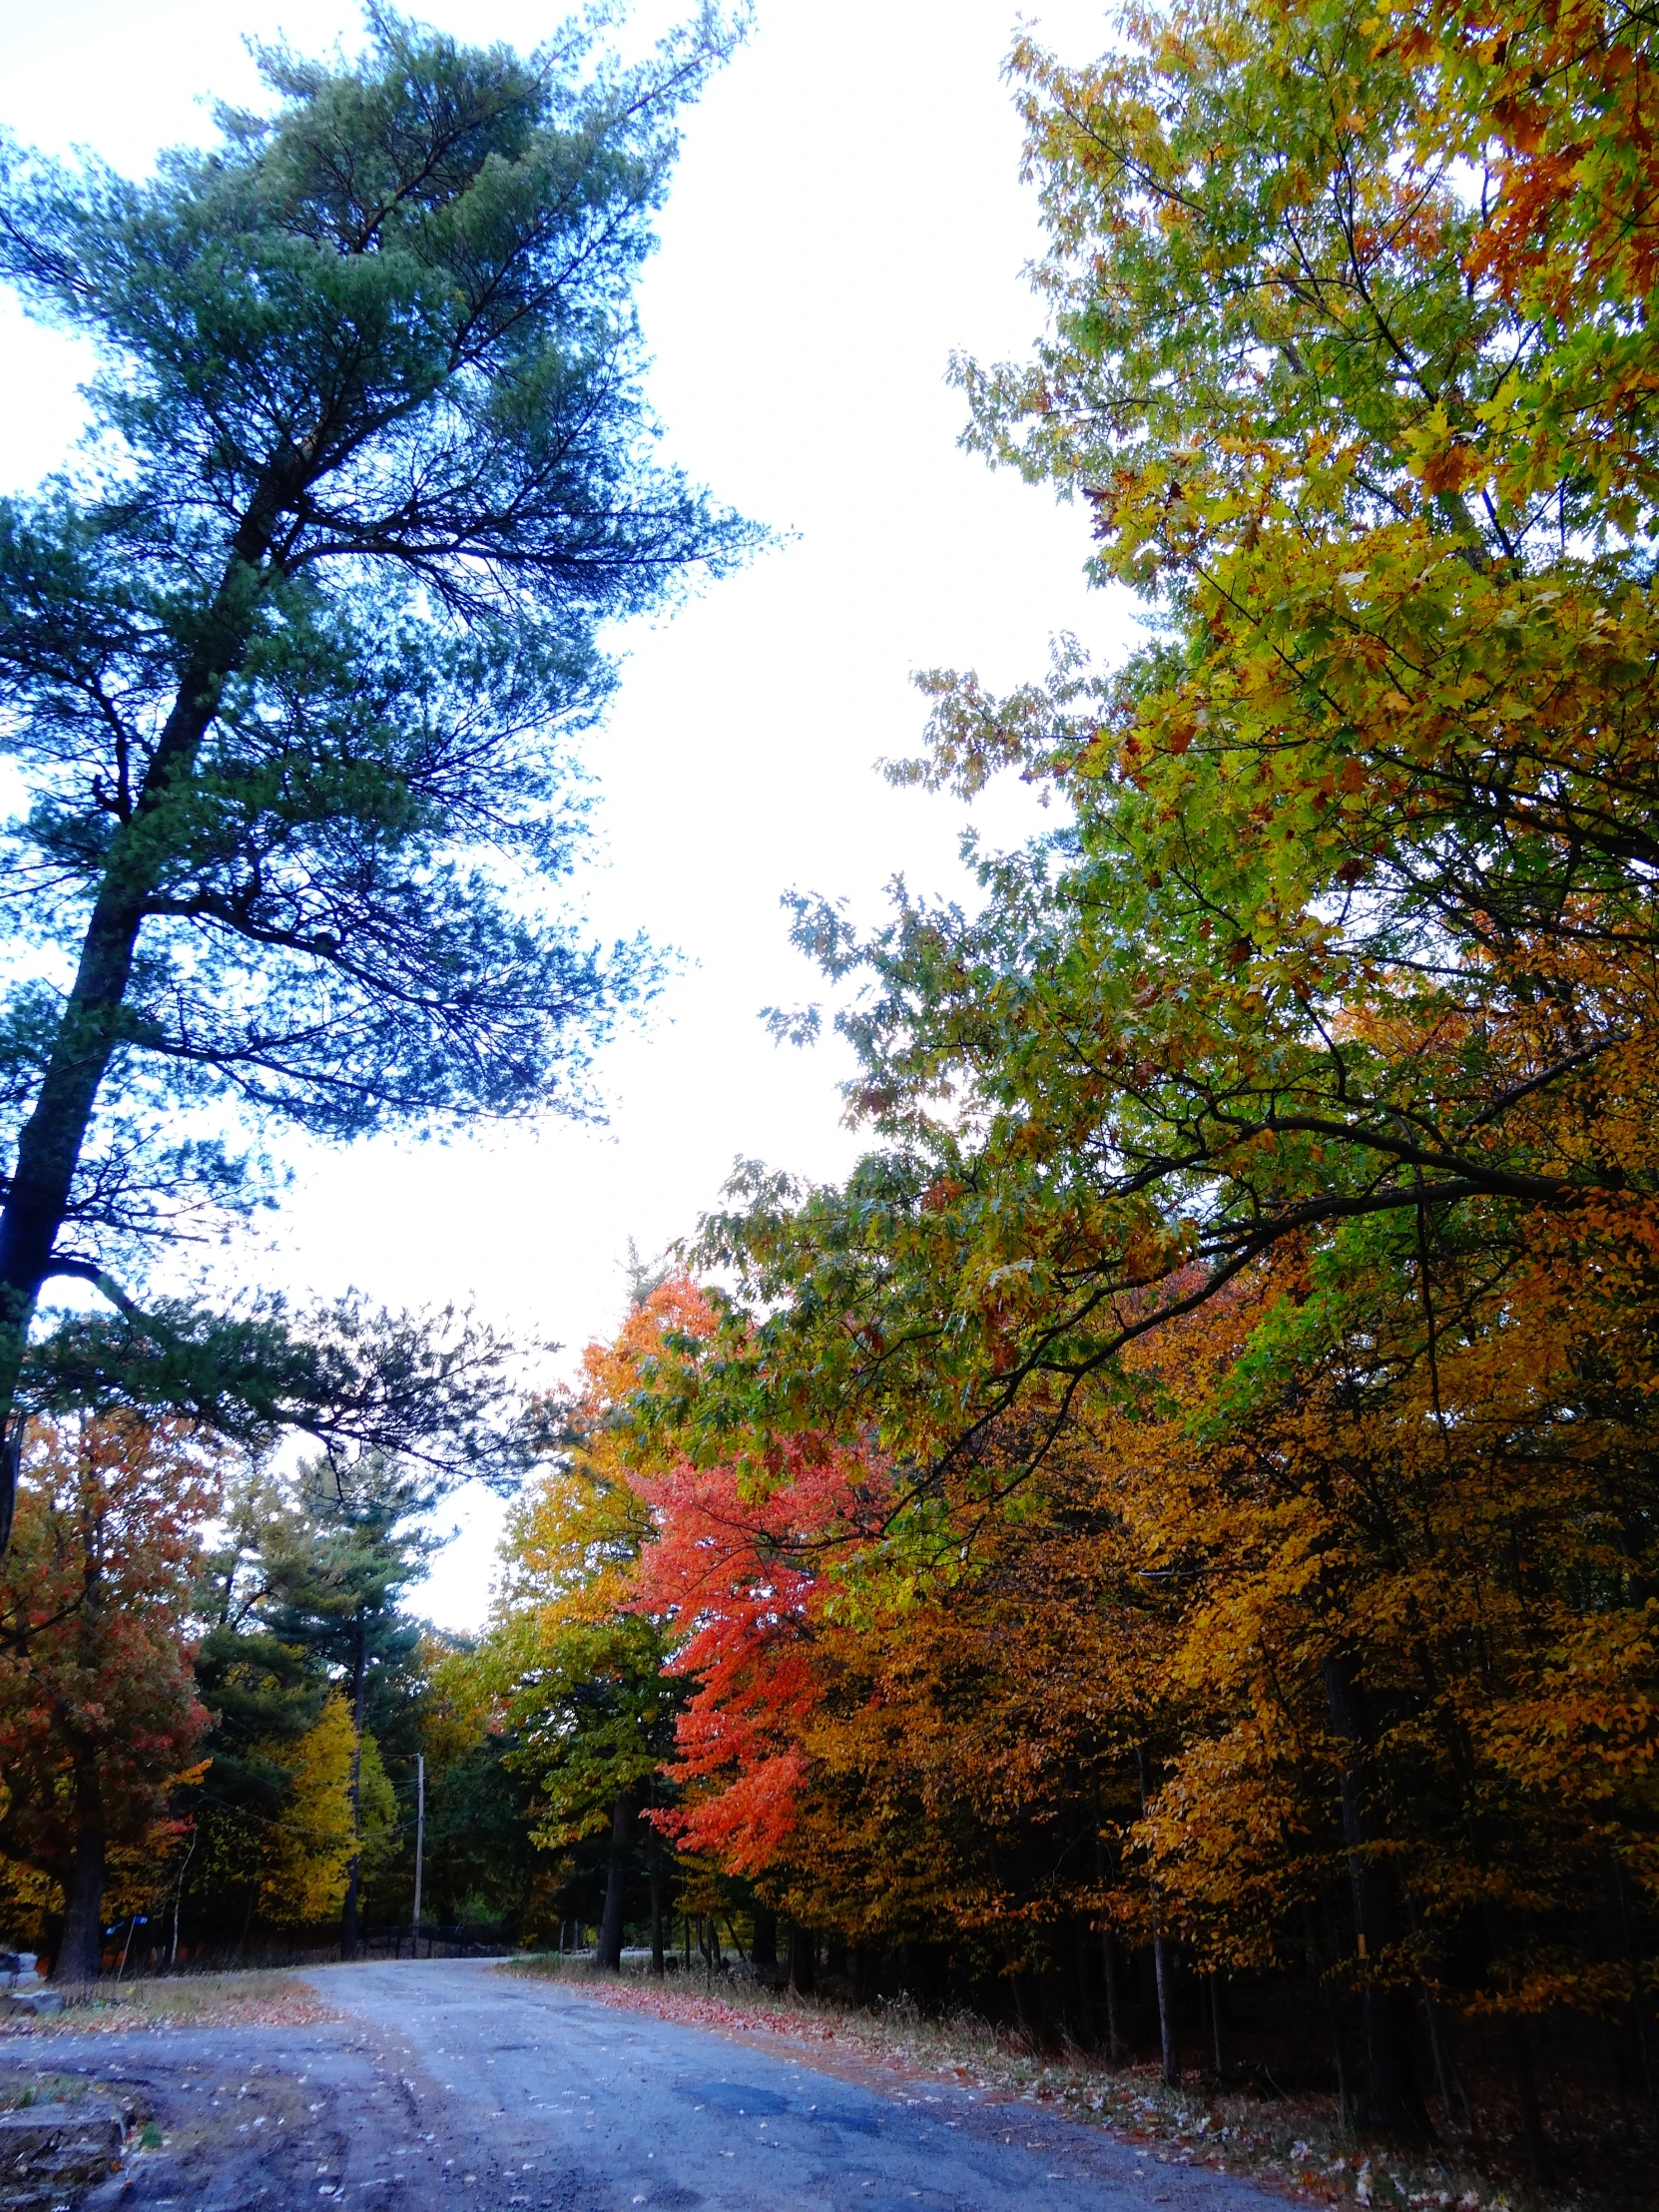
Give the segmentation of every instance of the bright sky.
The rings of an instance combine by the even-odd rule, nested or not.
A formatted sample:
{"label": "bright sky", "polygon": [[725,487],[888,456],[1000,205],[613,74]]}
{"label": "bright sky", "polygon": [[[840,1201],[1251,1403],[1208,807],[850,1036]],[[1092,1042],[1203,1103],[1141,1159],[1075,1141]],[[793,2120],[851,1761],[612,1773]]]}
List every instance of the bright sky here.
{"label": "bright sky", "polygon": [[[1018,0],[760,0],[757,34],[687,121],[684,155],[641,299],[669,453],[726,500],[790,536],[782,547],[658,626],[636,630],[619,700],[588,752],[603,795],[601,849],[577,890],[601,936],[647,931],[688,960],[644,1033],[619,1042],[599,1071],[611,1114],[604,1129],[555,1122],[442,1146],[378,1143],[304,1156],[276,1238],[244,1272],[322,1296],[353,1285],[392,1305],[456,1302],[573,1355],[621,1319],[627,1239],[649,1257],[694,1228],[739,1156],[829,1178],[852,1157],[834,1089],[845,1055],[833,1039],[807,1053],[773,1045],[757,1009],[817,995],[815,973],[790,948],[779,894],[791,886],[842,895],[869,917],[896,872],[918,890],[960,892],[960,808],[885,785],[872,764],[915,751],[924,713],[909,672],[936,665],[974,667],[995,686],[1040,673],[1052,635],[1068,630],[1110,655],[1127,635],[1121,610],[1083,587],[1086,519],[955,449],[963,403],[943,379],[952,348],[991,358],[1024,353],[1041,315],[1019,273],[1038,246],[1033,189],[1019,182],[1019,129],[1001,72]],[[244,38],[283,32],[302,50],[356,39],[358,15],[339,0],[57,0],[0,4],[0,120],[43,149],[83,145],[137,174],[161,146],[210,135],[200,96],[255,97]],[[73,444],[85,358],[0,305],[0,489],[26,489]],[[427,1585],[426,1610],[455,1628],[482,1620],[500,1515],[494,1500],[463,1493],[458,1535]],[[433,0],[408,11],[473,40],[534,44],[562,12],[510,0]],[[1084,59],[1105,44],[1105,9],[1087,0],[1026,0],[1024,13],[1064,55]],[[983,831],[1010,841],[1031,819],[1018,791],[981,803]]]}

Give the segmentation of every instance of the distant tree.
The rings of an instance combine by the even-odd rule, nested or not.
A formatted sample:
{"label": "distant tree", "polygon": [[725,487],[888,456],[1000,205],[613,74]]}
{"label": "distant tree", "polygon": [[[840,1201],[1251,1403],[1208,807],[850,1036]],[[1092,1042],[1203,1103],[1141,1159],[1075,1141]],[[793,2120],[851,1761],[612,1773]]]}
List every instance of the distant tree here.
{"label": "distant tree", "polygon": [[581,836],[567,741],[598,714],[612,679],[601,627],[660,600],[692,567],[730,564],[755,534],[652,460],[632,291],[676,147],[674,116],[728,51],[732,37],[710,10],[630,70],[571,25],[533,56],[461,47],[372,5],[360,59],[313,64],[276,45],[260,51],[271,114],[219,109],[220,146],[169,153],[146,184],[0,150],[0,270],[33,312],[92,339],[100,355],[86,459],[30,499],[0,503],[0,743],[30,797],[11,834],[5,885],[21,955],[0,1028],[0,1075],[13,1155],[0,1218],[0,1416],[9,1417],[33,1312],[54,1276],[94,1279],[168,1230],[258,1196],[261,1182],[223,1137],[226,1101],[326,1137],[580,1102],[586,1051],[652,972],[642,946],[589,947],[548,902]]}
{"label": "distant tree", "polygon": [[55,1967],[59,1979],[90,1979],[99,1972],[103,1895],[110,1847],[141,1842],[169,1812],[169,1787],[189,1764],[208,1717],[194,1693],[189,1638],[200,1529],[218,1499],[212,1456],[179,1424],[149,1427],[132,1416],[110,1416],[33,1427],[25,1451],[16,1541],[0,1575],[0,1852],[50,1878],[63,1892],[64,1919]]}
{"label": "distant tree", "polygon": [[271,1745],[269,1756],[286,1784],[280,1816],[262,1831],[255,1866],[255,1895],[262,1918],[274,1926],[315,1926],[340,1910],[358,1850],[351,1781],[361,1753],[345,1698],[337,1690],[326,1697],[315,1723],[299,1737]]}
{"label": "distant tree", "polygon": [[[297,1509],[271,1531],[263,1564],[267,1583],[261,1617],[278,1644],[306,1654],[337,1684],[352,1732],[347,1788],[353,1843],[342,1894],[341,1946],[345,1958],[356,1954],[362,1874],[364,1753],[373,1740],[372,1721],[382,1715],[395,1719],[405,1686],[418,1671],[422,1628],[402,1610],[402,1594],[421,1573],[432,1539],[410,1524],[427,1500],[422,1487],[373,1459],[346,1472],[319,1461],[297,1483]],[[385,1784],[377,1751],[371,1766]]]}
{"label": "distant tree", "polygon": [[512,1729],[502,1726],[486,1663],[472,1639],[442,1637],[429,1632],[423,1641],[418,1740],[425,1759],[426,1800],[423,1919],[430,1921],[486,1920],[510,1923],[523,1938],[532,1935],[538,1888],[545,1888],[546,1860],[533,1843],[535,1782],[514,1760],[520,1741]]}
{"label": "distant tree", "polygon": [[[197,1691],[212,1720],[202,1748],[212,1758],[196,1806],[197,1839],[187,1873],[194,1920],[206,1912],[217,1935],[233,1925],[245,1934],[259,1911],[270,1911],[266,1895],[273,1846],[295,1807],[301,1777],[315,1766],[314,1734],[331,1690],[326,1669],[315,1655],[275,1635],[263,1615],[271,1594],[265,1551],[285,1546],[293,1507],[281,1484],[257,1464],[236,1472],[229,1483],[217,1541],[207,1553],[195,1600],[204,1629],[196,1655]],[[338,1907],[343,1891],[343,1857],[339,1891],[314,1919]],[[341,1795],[345,1833],[350,1834],[342,1768]],[[302,1825],[320,1829],[328,1825],[307,1814]]]}

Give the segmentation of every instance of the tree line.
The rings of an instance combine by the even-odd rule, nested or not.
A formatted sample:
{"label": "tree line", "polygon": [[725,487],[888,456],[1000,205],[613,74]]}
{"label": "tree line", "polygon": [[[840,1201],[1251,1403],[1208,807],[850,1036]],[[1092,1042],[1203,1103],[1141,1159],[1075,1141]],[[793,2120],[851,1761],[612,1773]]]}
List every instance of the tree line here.
{"label": "tree line", "polygon": [[139,1972],[277,1959],[325,1946],[349,1958],[374,1932],[412,1933],[418,1759],[425,1762],[423,1925],[495,1935],[526,1925],[530,1867],[527,1790],[510,1772],[465,1667],[466,1646],[425,1626],[406,1603],[431,1548],[425,1491],[378,1460],[344,1472],[320,1460],[283,1479],[182,1424],[154,1424],[117,1412],[34,1425],[22,1465],[16,1531],[0,1577],[0,1919],[13,1942],[35,1946],[71,1984],[124,1964]]}

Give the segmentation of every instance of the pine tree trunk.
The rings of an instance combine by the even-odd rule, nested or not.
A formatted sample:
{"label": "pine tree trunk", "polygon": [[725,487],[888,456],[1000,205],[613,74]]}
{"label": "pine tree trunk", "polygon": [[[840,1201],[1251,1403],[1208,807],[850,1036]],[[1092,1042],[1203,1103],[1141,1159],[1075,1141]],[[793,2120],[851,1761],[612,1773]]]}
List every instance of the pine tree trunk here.
{"label": "pine tree trunk", "polygon": [[[144,779],[132,821],[120,827],[110,843],[74,978],[32,1108],[22,1126],[0,1224],[0,1438],[11,1441],[16,1390],[31,1321],[51,1264],[98,1095],[117,1043],[142,926],[159,877],[160,858],[150,817],[194,771],[198,754],[217,713],[223,681],[244,664],[251,616],[241,579],[267,560],[281,509],[282,490],[270,475],[260,484],[233,539],[231,554],[201,641],[186,667]],[[9,1540],[17,1478],[16,1453],[0,1447],[0,1556]]]}
{"label": "pine tree trunk", "polygon": [[602,1970],[620,1971],[623,1938],[627,1862],[637,1810],[635,1797],[626,1791],[617,1799],[614,1811],[606,1890],[597,1944],[596,1962]]}
{"label": "pine tree trunk", "polygon": [[105,1883],[106,1841],[101,1794],[95,1759],[89,1753],[77,1761],[75,1854],[65,1887],[66,1913],[53,1978],[60,1983],[73,1984],[95,1981],[100,1972],[102,1947],[102,1902]]}

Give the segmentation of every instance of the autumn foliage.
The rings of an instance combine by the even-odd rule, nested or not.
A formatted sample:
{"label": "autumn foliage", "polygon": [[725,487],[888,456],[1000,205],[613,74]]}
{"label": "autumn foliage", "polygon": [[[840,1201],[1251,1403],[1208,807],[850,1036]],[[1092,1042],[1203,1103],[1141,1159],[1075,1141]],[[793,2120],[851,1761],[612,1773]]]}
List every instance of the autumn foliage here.
{"label": "autumn foliage", "polygon": [[1534,2173],[1549,2160],[1536,2054],[1604,2041],[1621,2084],[1651,2077],[1659,1921],[1659,1575],[1653,1445],[1659,1224],[1655,536],[1659,536],[1652,24],[1623,7],[1193,3],[1131,17],[1105,60],[1070,67],[1023,38],[1012,63],[1050,243],[1036,274],[1049,327],[1028,361],[957,365],[974,447],[1079,503],[1099,578],[1148,602],[1152,643],[1112,673],[1062,644],[1048,680],[996,699],[966,673],[933,674],[930,750],[896,776],[966,793],[1011,766],[1057,802],[1053,833],[983,862],[974,912],[908,901],[865,937],[830,903],[801,902],[800,939],[839,985],[865,1156],[839,1187],[744,1171],[697,1254],[721,1294],[643,1307],[610,1395],[610,1452],[646,1513],[624,1606],[652,1618],[683,1696],[661,1828],[831,1945],[860,1988],[896,1955],[907,1978],[1187,2064],[1206,1988],[1206,2061],[1222,2065],[1225,1987],[1264,1991],[1251,2033],[1282,2037],[1372,2126],[1420,2136],[1467,2120],[1467,2067],[1495,2067]]}
{"label": "autumn foliage", "polygon": [[218,1476],[211,1452],[187,1428],[108,1413],[32,1426],[23,1457],[17,1518],[0,1585],[0,1855],[59,1893],[64,1913],[60,1970],[72,1981],[98,1972],[103,1892],[117,1854],[166,1859],[180,1827],[171,1801],[209,1720],[196,1695],[188,1621],[202,1523],[218,1497]]}

